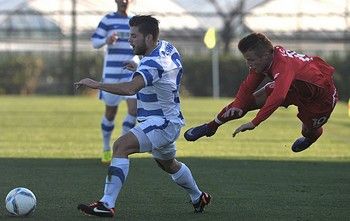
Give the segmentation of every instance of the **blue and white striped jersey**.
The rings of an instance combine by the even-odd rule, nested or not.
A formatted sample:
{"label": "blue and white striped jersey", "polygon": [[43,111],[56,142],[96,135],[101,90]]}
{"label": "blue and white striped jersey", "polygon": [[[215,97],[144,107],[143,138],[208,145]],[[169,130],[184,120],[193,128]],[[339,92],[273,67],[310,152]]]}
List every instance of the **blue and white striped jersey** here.
{"label": "blue and white striped jersey", "polygon": [[131,80],[132,72],[122,67],[124,66],[123,62],[133,59],[134,57],[132,49],[128,41],[130,31],[129,22],[130,17],[121,15],[117,12],[113,12],[108,14],[103,17],[94,33],[91,38],[92,43],[95,48],[99,48],[105,45],[107,37],[113,34],[113,33],[117,33],[118,38],[116,42],[111,45],[107,45],[105,53],[104,64],[103,69],[103,73],[102,77],[104,81],[110,82],[114,82],[127,81]]}
{"label": "blue and white striped jersey", "polygon": [[144,79],[146,86],[137,93],[137,115],[138,121],[143,121],[149,118],[158,117],[164,118],[170,121],[184,125],[184,119],[180,110],[180,100],[179,95],[180,83],[183,72],[180,55],[175,47],[167,41],[159,41],[157,47],[152,51],[150,55],[145,56],[141,59],[140,64],[134,75],[138,73],[141,74]]}

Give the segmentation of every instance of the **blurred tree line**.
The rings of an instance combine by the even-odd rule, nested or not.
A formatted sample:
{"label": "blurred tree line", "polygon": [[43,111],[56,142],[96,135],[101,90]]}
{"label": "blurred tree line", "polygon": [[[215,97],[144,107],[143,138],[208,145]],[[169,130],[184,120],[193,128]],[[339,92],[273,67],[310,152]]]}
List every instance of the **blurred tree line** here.
{"label": "blurred tree line", "polygon": [[[17,54],[12,52],[0,54],[0,94],[22,94],[26,95],[31,94],[62,95],[66,95],[71,94],[73,84],[72,79],[77,80],[84,77],[89,77],[98,80],[101,78],[101,73],[103,62],[103,55],[100,53],[77,53],[76,74],[72,77],[70,55],[67,53],[46,53],[36,54],[32,53],[24,54]],[[181,93],[186,96],[212,96],[212,87],[211,58],[208,56],[197,57],[183,57],[184,73],[182,84]],[[220,57],[220,97],[232,97],[237,91],[248,70],[242,58],[231,55],[224,55]],[[334,79],[338,89],[340,99],[346,101],[350,96],[350,90],[348,89],[350,85],[350,64],[348,61],[350,58],[350,53],[346,56],[339,56],[333,55],[325,59],[336,68]]]}

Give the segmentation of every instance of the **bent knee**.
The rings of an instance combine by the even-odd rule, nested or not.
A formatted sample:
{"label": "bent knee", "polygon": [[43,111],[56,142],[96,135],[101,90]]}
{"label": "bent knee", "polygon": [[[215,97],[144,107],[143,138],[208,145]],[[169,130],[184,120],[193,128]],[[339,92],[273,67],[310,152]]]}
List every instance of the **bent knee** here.
{"label": "bent knee", "polygon": [[140,152],[139,148],[139,144],[137,138],[130,132],[129,132],[124,135],[118,138],[113,144],[113,157],[126,157],[131,154]]}
{"label": "bent knee", "polygon": [[122,146],[120,141],[118,138],[113,144],[113,152],[117,152],[122,150]]}
{"label": "bent knee", "polygon": [[120,138],[116,140],[113,144],[113,156],[119,156],[126,157],[132,153],[130,149],[131,148],[128,148],[125,144],[123,145],[124,142],[123,142]]}

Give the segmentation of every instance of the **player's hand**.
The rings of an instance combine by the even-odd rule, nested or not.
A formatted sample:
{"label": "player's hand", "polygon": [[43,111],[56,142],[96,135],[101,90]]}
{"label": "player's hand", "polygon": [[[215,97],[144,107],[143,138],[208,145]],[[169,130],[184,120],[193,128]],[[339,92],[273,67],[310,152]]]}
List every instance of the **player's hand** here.
{"label": "player's hand", "polygon": [[86,86],[93,89],[98,89],[99,85],[100,87],[100,82],[98,82],[89,78],[84,78],[86,79],[83,79],[78,82],[74,83],[76,89],[80,88],[82,86]]}
{"label": "player's hand", "polygon": [[116,42],[118,38],[117,33],[113,32],[115,33],[112,33],[112,35],[108,36],[106,40],[106,43],[109,45],[111,45],[115,43]]}
{"label": "player's hand", "polygon": [[243,132],[247,130],[253,130],[255,127],[255,125],[251,122],[243,124],[241,126],[236,129],[232,135],[234,138],[239,132]]}
{"label": "player's hand", "polygon": [[125,61],[124,64],[124,68],[129,70],[132,71],[136,71],[136,70],[138,66],[138,65],[135,61],[131,60],[127,60],[129,61]]}

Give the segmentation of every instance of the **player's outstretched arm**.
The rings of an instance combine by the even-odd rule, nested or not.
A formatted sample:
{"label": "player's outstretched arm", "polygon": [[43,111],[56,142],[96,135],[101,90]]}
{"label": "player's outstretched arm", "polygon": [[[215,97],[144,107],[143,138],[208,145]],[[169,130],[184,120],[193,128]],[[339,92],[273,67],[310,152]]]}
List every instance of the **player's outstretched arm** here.
{"label": "player's outstretched arm", "polygon": [[98,89],[98,87],[99,87],[101,83],[89,78],[85,78],[79,81],[74,83],[76,89],[78,89],[82,86],[84,86],[94,89]]}
{"label": "player's outstretched arm", "polygon": [[135,94],[144,87],[145,87],[145,83],[142,76],[140,75],[136,75],[130,82],[126,82],[113,84],[110,84],[98,82],[89,78],[86,78],[74,83],[76,89],[80,88],[81,86],[85,86],[94,89],[98,89],[111,93],[119,95],[133,95]]}

